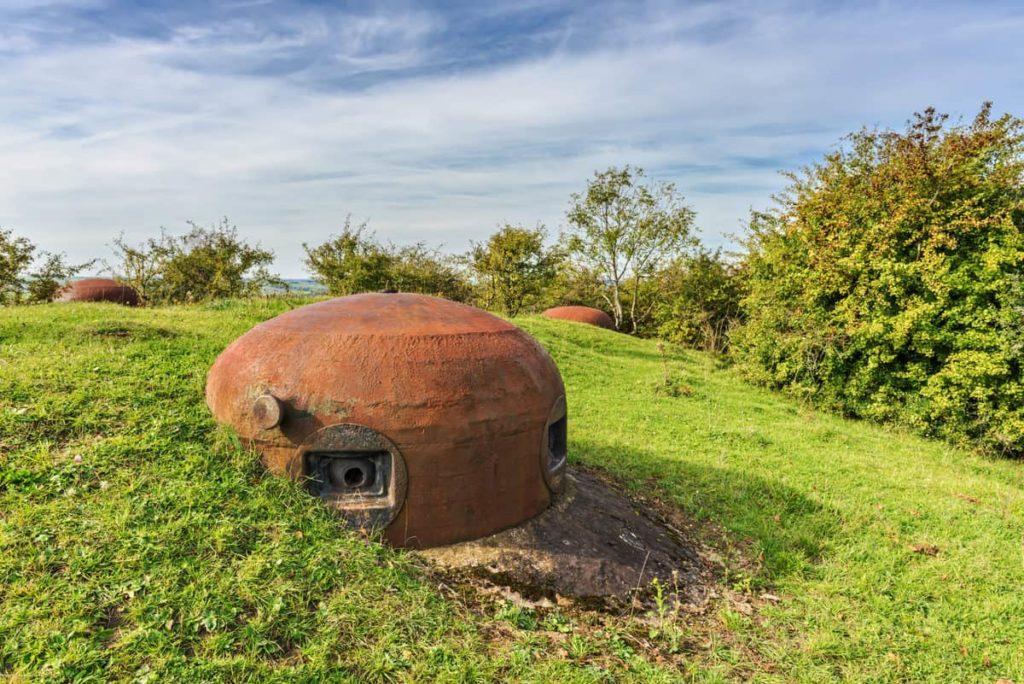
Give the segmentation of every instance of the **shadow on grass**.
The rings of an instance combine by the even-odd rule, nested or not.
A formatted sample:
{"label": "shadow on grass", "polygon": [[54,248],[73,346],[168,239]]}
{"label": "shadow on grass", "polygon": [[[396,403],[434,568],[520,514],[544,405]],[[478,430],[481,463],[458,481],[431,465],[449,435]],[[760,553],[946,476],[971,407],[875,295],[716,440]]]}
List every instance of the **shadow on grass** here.
{"label": "shadow on grass", "polygon": [[650,448],[601,443],[577,438],[570,441],[570,456],[573,461],[608,472],[632,492],[657,498],[676,507],[686,516],[699,523],[712,523],[711,528],[725,533],[723,539],[707,539],[707,543],[721,551],[739,551],[746,560],[753,562],[752,577],[758,582],[772,582],[788,575],[806,573],[828,553],[831,541],[840,529],[840,514],[792,487],[738,469],[689,462],[678,456],[662,454]]}
{"label": "shadow on grass", "polygon": [[104,338],[112,340],[122,340],[127,342],[143,340],[160,339],[169,339],[179,337],[180,333],[168,328],[128,321],[120,322],[103,321],[95,324],[79,328],[80,335],[87,340],[91,338]]}

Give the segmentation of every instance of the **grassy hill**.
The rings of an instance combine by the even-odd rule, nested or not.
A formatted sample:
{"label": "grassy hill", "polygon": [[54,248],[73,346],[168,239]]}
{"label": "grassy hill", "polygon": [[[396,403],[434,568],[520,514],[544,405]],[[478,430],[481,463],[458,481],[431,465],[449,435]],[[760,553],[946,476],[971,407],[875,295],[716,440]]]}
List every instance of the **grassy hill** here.
{"label": "grassy hill", "polygon": [[41,306],[0,310],[0,674],[57,680],[342,680],[575,681],[703,679],[941,681],[1024,679],[1024,467],[1018,462],[983,458],[939,443],[826,415],[748,385],[704,355],[669,349],[663,357],[656,343],[574,324],[527,318],[516,321],[551,350],[569,387],[571,460],[609,472],[639,494],[661,499],[697,522],[724,564],[719,599],[705,615],[640,614],[613,616],[558,609],[533,612],[439,582],[417,557],[360,541],[296,484],[267,476],[226,430],[215,428],[202,399],[206,371],[218,352],[237,335],[290,305],[272,301],[144,310],[98,305]]}

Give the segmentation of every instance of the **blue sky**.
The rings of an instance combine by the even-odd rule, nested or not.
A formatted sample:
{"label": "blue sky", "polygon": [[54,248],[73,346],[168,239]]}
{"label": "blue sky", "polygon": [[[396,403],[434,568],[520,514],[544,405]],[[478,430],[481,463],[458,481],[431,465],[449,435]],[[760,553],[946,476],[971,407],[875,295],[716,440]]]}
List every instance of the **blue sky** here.
{"label": "blue sky", "polygon": [[318,243],[337,230],[349,212],[398,244],[423,240],[456,252],[487,236],[499,222],[545,223],[553,233],[561,227],[568,198],[597,169],[630,162],[657,178],[675,181],[695,210],[706,242],[726,245],[752,208],[763,208],[784,182],[778,172],[814,161],[850,131],[863,126],[897,126],[928,104],[968,119],[986,99],[999,111],[1024,115],[1024,3],[576,2],[199,2],[106,2],[102,0],[0,0],[0,225],[77,260],[109,256],[109,241],[122,231],[131,240],[229,216],[247,236],[275,250],[282,275],[302,276],[302,242]]}

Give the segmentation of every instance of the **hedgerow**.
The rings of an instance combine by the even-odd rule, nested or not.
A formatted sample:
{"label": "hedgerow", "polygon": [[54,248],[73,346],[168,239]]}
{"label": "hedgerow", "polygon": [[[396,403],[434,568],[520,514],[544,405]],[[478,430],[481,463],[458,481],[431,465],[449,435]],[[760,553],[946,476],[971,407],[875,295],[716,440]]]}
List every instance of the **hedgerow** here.
{"label": "hedgerow", "polygon": [[903,132],[862,130],[824,160],[790,176],[790,184],[769,211],[753,215],[747,245],[748,294],[743,302],[747,323],[732,335],[735,349],[751,376],[767,385],[794,391],[847,414],[903,424],[956,441],[970,441],[1009,455],[1024,455],[1024,230],[1024,121],[1008,115],[994,119],[987,103],[972,122],[953,124],[932,109],[916,115]]}

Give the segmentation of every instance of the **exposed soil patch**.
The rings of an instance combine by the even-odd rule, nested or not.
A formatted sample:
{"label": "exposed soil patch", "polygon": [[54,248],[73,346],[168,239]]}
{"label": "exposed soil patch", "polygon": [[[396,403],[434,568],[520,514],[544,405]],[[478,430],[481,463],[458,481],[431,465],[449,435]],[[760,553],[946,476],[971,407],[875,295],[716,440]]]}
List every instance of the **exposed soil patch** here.
{"label": "exposed soil patch", "polygon": [[714,563],[702,555],[698,542],[667,522],[652,506],[638,503],[610,483],[579,469],[567,472],[565,491],[548,510],[523,525],[477,540],[419,552],[446,571],[465,578],[482,579],[511,590],[532,601],[573,599],[587,608],[617,608],[639,601],[645,604],[652,594],[652,581],[657,579],[665,594],[669,594],[682,605],[701,605],[708,600],[714,576]]}

